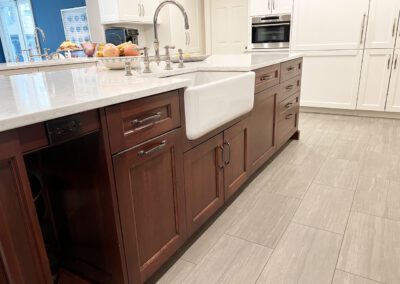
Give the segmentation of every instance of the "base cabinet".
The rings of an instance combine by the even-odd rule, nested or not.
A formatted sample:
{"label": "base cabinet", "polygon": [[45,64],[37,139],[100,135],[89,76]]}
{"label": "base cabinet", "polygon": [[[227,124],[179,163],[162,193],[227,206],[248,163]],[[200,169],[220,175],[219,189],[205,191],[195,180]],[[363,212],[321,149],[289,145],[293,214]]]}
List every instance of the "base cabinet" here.
{"label": "base cabinet", "polygon": [[178,129],[118,154],[113,157],[121,222],[128,269],[128,275],[130,283],[140,283],[145,281],[182,245],[186,238],[186,234],[183,177],[183,150],[181,140],[181,130]]}
{"label": "base cabinet", "polygon": [[275,119],[276,115],[275,112],[278,92],[279,88],[277,87],[270,88],[259,93],[255,94],[255,98],[254,107],[249,119],[249,138],[248,142],[249,146],[249,163],[252,170],[255,170],[271,157],[275,151],[276,147],[275,134]]}
{"label": "base cabinet", "polygon": [[223,169],[224,165],[223,156],[223,135],[221,134],[190,150],[184,154],[185,189],[186,199],[187,228],[190,235],[194,232],[212,216],[224,203],[224,193],[223,180],[224,176]]}
{"label": "base cabinet", "polygon": [[392,70],[389,87],[387,100],[386,107],[386,111],[395,112],[400,112],[400,75],[399,68],[400,68],[399,64],[400,64],[399,60],[400,50],[396,49],[394,55],[394,61],[393,65]]}

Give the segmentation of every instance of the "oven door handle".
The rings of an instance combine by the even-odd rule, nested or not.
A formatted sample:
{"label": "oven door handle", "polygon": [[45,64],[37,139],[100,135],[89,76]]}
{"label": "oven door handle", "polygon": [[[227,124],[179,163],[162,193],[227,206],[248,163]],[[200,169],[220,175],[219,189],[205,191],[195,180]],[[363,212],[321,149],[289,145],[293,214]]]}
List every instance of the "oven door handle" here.
{"label": "oven door handle", "polygon": [[277,26],[281,26],[285,25],[286,26],[290,25],[290,23],[276,23],[272,24],[252,24],[253,29],[255,27],[262,27]]}

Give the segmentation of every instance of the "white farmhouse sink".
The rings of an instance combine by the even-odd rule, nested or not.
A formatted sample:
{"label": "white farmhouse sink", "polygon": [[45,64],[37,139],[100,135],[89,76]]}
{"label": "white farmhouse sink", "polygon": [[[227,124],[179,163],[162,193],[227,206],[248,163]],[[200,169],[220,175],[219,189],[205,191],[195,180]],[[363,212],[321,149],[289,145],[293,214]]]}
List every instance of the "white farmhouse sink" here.
{"label": "white farmhouse sink", "polygon": [[191,79],[192,85],[185,89],[184,97],[186,124],[186,135],[189,140],[194,140],[234,119],[251,111],[254,104],[254,96],[255,72],[194,72],[175,76],[179,78]]}

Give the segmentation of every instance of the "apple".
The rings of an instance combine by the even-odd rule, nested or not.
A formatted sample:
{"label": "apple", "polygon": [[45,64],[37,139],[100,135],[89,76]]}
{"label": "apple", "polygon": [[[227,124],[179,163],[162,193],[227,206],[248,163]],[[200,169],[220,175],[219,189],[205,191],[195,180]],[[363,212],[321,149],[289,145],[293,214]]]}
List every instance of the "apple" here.
{"label": "apple", "polygon": [[103,52],[103,56],[106,57],[118,57],[120,53],[119,49],[113,44],[106,44],[104,47]]}
{"label": "apple", "polygon": [[127,56],[139,56],[140,54],[141,53],[137,50],[138,46],[134,44],[127,44],[124,48],[124,55]]}

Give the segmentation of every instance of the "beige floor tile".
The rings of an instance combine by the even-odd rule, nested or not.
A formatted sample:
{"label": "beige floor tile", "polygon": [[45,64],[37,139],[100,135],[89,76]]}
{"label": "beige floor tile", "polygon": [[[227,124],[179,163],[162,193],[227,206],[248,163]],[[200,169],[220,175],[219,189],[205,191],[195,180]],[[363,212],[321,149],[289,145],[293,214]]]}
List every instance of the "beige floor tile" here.
{"label": "beige floor tile", "polygon": [[385,217],[400,221],[400,183],[379,178],[372,177],[360,176],[356,191],[352,210],[358,212],[372,215],[380,217]]}
{"label": "beige floor tile", "polygon": [[314,179],[319,169],[318,167],[310,165],[299,166],[291,164],[286,164],[281,167],[271,178],[268,184],[268,190],[272,193],[276,193],[291,197],[297,198],[301,199]]}
{"label": "beige floor tile", "polygon": [[359,213],[352,212],[350,216],[341,250],[337,267],[342,270],[371,279],[387,283],[400,283],[400,222],[390,220]]}
{"label": "beige floor tile", "polygon": [[332,284],[380,284],[383,282],[379,282],[371,280],[355,275],[339,270],[336,270]]}
{"label": "beige floor tile", "polygon": [[346,160],[358,162],[362,160],[366,145],[361,143],[357,143],[352,141],[346,140],[341,138],[336,140],[329,154],[330,158]]}
{"label": "beige floor tile", "polygon": [[205,230],[190,246],[184,253],[181,258],[188,261],[192,263],[198,264],[202,259],[228,228],[229,228],[233,221],[237,219],[241,214],[241,209],[235,206],[231,205],[216,219],[214,223]]}
{"label": "beige floor tile", "polygon": [[329,154],[331,147],[326,146],[310,145],[307,144],[302,141],[300,141],[295,151],[292,151],[290,156],[287,161],[292,164],[299,166],[306,166],[321,167],[324,163]]}
{"label": "beige floor tile", "polygon": [[291,283],[319,283],[317,284],[331,283],[334,273],[338,254],[340,249],[341,239],[340,235],[308,227],[292,223],[274,251],[266,267],[256,283],[271,283],[275,284],[282,283],[288,284]]}
{"label": "beige floor tile", "polygon": [[184,283],[184,280],[195,267],[195,265],[191,263],[181,259],[180,259],[170,268],[169,268],[167,272],[163,274],[161,278],[155,282],[159,284]]}
{"label": "beige floor tile", "polygon": [[337,135],[337,133],[332,131],[326,130],[314,129],[314,131],[310,133],[309,133],[308,137],[305,137],[304,142],[307,144],[321,146],[325,146],[329,147],[332,146],[336,139]]}
{"label": "beige floor tile", "polygon": [[282,195],[263,193],[258,196],[257,201],[252,207],[242,211],[243,212],[230,227],[227,231],[227,234],[235,236],[259,244],[274,248],[293,217],[294,214],[300,203],[301,202],[297,199],[286,197]]}
{"label": "beige floor tile", "polygon": [[308,191],[294,217],[293,221],[302,224],[322,229],[343,235],[345,229],[351,206],[353,197],[353,192],[348,191],[317,184],[313,184]]}
{"label": "beige floor tile", "polygon": [[343,189],[354,190],[356,185],[357,181],[361,168],[361,163],[352,161],[338,159],[328,158],[320,170],[314,181],[320,184],[327,185]]}
{"label": "beige floor tile", "polygon": [[399,165],[400,159],[395,153],[389,154],[384,154],[370,151],[366,151],[364,157],[360,174],[366,176],[377,177],[396,181],[400,181],[400,174]]}
{"label": "beige floor tile", "polygon": [[185,280],[185,283],[189,283],[193,284],[197,283],[201,284],[206,283],[254,283],[268,260],[273,250],[244,240],[242,240],[231,236],[223,235],[217,243],[205,257],[196,267]]}

